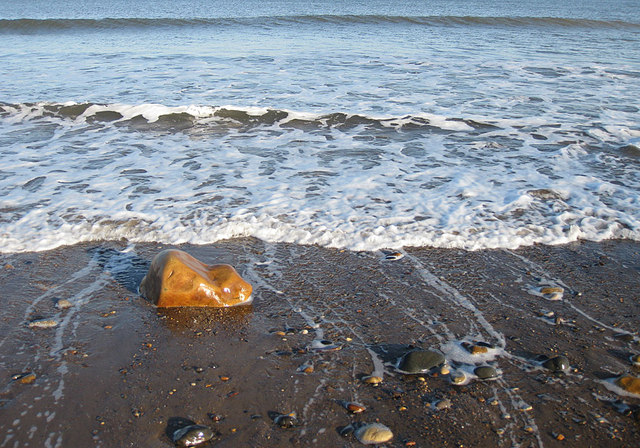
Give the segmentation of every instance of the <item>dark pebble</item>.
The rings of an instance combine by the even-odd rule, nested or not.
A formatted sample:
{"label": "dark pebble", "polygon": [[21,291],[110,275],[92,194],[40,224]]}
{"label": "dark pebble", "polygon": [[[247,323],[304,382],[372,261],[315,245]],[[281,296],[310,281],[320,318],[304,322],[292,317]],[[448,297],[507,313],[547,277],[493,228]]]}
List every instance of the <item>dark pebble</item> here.
{"label": "dark pebble", "polygon": [[225,418],[222,415],[213,413],[209,413],[207,414],[210,419],[215,422],[219,422],[223,420]]}
{"label": "dark pebble", "polygon": [[571,367],[568,358],[565,356],[561,355],[549,359],[545,361],[542,365],[547,369],[553,372],[562,372],[567,370]]}
{"label": "dark pebble", "polygon": [[474,374],[480,379],[484,379],[482,380],[497,378],[498,374],[495,368],[491,366],[481,366],[474,369]]}
{"label": "dark pebble", "polygon": [[629,333],[619,333],[614,336],[615,338],[616,339],[625,342],[632,342],[634,339],[634,335]]}
{"label": "dark pebble", "polygon": [[434,351],[417,349],[419,350],[414,350],[407,353],[401,358],[397,368],[403,372],[412,373],[420,373],[425,372],[433,368],[443,365],[445,361],[445,357],[440,353]]}
{"label": "dark pebble", "polygon": [[343,427],[339,429],[339,434],[344,437],[345,437],[353,433],[355,429],[353,425],[351,424],[348,425]]}
{"label": "dark pebble", "polygon": [[195,446],[210,440],[213,436],[212,430],[205,426],[201,425],[188,425],[173,432],[173,442],[178,446],[184,446],[186,447]]}
{"label": "dark pebble", "polygon": [[274,420],[275,423],[279,426],[283,428],[290,428],[297,425],[297,420],[294,415],[288,414],[289,415],[282,414],[277,416]]}

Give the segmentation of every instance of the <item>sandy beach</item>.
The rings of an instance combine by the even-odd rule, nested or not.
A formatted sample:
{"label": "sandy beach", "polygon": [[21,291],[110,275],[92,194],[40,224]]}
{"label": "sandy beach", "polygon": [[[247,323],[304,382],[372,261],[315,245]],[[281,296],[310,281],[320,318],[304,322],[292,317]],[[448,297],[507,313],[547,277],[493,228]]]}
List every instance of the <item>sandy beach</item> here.
{"label": "sandy beach", "polygon": [[[254,288],[253,305],[221,310],[158,310],[136,292],[153,256],[168,246],[149,244],[131,246],[118,242],[88,243],[37,253],[4,254],[0,258],[1,311],[0,327],[0,447],[170,447],[172,430],[188,421],[210,427],[215,436],[201,447],[360,446],[361,442],[343,428],[355,422],[382,423],[394,433],[387,446],[523,447],[562,446],[637,446],[640,439],[640,398],[617,390],[612,381],[621,375],[640,375],[629,358],[640,352],[637,333],[640,310],[640,243],[628,241],[584,242],[560,246],[535,246],[512,250],[463,251],[450,249],[404,248],[401,259],[387,259],[385,252],[356,252],[238,238],[207,246],[179,246],[205,263],[231,263]],[[444,353],[446,364],[424,373],[406,375],[395,368],[399,358],[415,347]],[[571,367],[556,373],[543,366],[545,359],[565,355]],[[495,377],[484,380],[477,378],[477,366],[495,367]],[[274,422],[276,415],[293,413],[292,426],[284,428]],[[352,415],[345,407],[346,402],[360,403],[366,410]],[[383,378],[376,386],[363,381],[371,375]],[[473,347],[484,347],[487,352],[472,354]]]}

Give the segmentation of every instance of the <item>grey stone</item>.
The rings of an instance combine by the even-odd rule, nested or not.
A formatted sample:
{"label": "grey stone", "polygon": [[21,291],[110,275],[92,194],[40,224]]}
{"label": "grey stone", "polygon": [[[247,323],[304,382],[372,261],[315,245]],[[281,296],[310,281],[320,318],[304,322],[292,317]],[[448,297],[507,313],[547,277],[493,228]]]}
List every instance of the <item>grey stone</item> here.
{"label": "grey stone", "polygon": [[498,374],[495,368],[491,366],[481,366],[474,369],[474,374],[480,379],[484,379],[482,380],[497,378]]}
{"label": "grey stone", "polygon": [[400,360],[398,367],[399,370],[409,373],[420,373],[425,372],[433,368],[441,366],[445,363],[445,358],[441,353],[429,350],[424,350],[418,349],[406,353]]}

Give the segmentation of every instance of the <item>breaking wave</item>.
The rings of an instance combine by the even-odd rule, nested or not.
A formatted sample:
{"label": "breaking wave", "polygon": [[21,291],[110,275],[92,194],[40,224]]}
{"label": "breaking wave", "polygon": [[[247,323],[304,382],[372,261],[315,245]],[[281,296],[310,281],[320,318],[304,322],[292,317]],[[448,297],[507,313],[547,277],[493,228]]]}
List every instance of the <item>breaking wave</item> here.
{"label": "breaking wave", "polygon": [[81,30],[114,30],[139,29],[207,27],[224,27],[247,26],[273,27],[293,25],[333,24],[340,25],[363,24],[406,24],[431,27],[487,27],[510,28],[571,28],[640,30],[640,22],[615,20],[602,20],[571,18],[541,17],[494,17],[472,16],[403,16],[381,15],[295,15],[285,16],[219,18],[113,18],[91,19],[32,19],[28,18],[0,20],[0,33],[40,33]]}
{"label": "breaking wave", "polygon": [[250,128],[275,125],[284,128],[298,128],[306,130],[325,128],[349,129],[361,126],[371,129],[401,129],[405,130],[418,128],[445,131],[469,131],[482,132],[498,128],[495,124],[459,118],[448,118],[430,114],[408,115],[397,117],[373,117],[358,113],[332,112],[323,114],[264,108],[238,108],[230,106],[169,106],[154,104],[126,105],[118,104],[74,103],[30,103],[12,104],[0,103],[0,115],[17,121],[53,118],[85,123],[112,123],[116,126],[128,126],[140,130],[144,129],[178,131],[203,127]]}

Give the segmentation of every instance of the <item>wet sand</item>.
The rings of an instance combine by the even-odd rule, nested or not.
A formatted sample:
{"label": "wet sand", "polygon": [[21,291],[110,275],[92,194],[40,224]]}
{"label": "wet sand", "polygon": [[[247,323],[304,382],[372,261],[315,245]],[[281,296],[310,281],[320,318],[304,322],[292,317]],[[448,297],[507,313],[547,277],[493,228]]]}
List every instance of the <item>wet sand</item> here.
{"label": "wet sand", "polygon": [[[640,440],[640,397],[619,395],[609,381],[622,374],[640,375],[628,358],[640,352],[638,329],[640,310],[640,242],[614,241],[472,252],[425,248],[406,248],[400,260],[386,260],[384,252],[360,253],[287,244],[270,244],[254,239],[237,239],[212,245],[180,247],[206,263],[231,263],[255,287],[252,306],[223,310],[159,310],[137,295],[137,287],[154,255],[166,247],[152,244],[129,246],[119,242],[83,244],[40,253],[0,255],[0,447],[151,447],[174,446],[169,436],[176,422],[188,420],[211,427],[216,436],[203,447],[362,446],[352,435],[340,435],[340,429],[353,422],[380,422],[393,430],[394,438],[385,446],[524,446],[637,446]],[[439,370],[406,376],[393,367],[398,357],[413,347],[439,350],[445,355],[450,375]],[[477,364],[497,367],[499,378],[454,386],[451,379],[462,371],[471,372]],[[553,373],[540,365],[544,358],[565,354],[572,366],[565,373]],[[488,354],[470,355],[461,344],[476,341],[494,345]],[[283,429],[272,421],[275,414],[295,412],[297,425]],[[539,294],[543,286],[563,287],[561,300],[551,301]],[[341,404],[341,400],[361,403],[367,410],[353,416]],[[56,320],[57,327],[31,328],[28,323],[40,318]],[[318,340],[328,340],[340,350],[316,350]],[[361,381],[372,373],[384,378],[377,387]],[[35,381],[22,383],[19,375],[34,372]],[[73,305],[65,310],[55,306],[63,298]]]}

